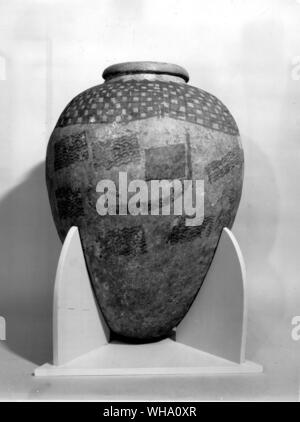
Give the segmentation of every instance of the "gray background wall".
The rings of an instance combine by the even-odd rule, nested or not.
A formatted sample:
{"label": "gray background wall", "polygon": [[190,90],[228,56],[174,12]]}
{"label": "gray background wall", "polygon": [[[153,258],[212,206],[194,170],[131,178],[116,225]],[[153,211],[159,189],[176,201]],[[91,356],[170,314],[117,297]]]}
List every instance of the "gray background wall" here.
{"label": "gray background wall", "polygon": [[[0,279],[0,313],[7,321],[7,349],[38,365],[51,357],[51,312],[53,284],[60,245],[50,213],[44,178],[44,162],[48,138],[64,106],[79,92],[101,82],[101,71],[112,63],[134,60],[150,60],[172,62],[185,66],[190,74],[190,83],[216,95],[229,107],[239,126],[245,151],[246,168],[243,195],[233,231],[241,246],[247,266],[249,312],[247,346],[247,357],[264,364],[271,377],[259,391],[264,395],[270,386],[282,397],[297,396],[297,366],[300,359],[300,345],[291,338],[291,318],[300,314],[299,249],[300,112],[300,34],[299,30],[300,2],[295,0],[201,0],[108,0],[98,1],[86,0],[0,1]],[[226,392],[231,398],[242,392],[238,386]]]}

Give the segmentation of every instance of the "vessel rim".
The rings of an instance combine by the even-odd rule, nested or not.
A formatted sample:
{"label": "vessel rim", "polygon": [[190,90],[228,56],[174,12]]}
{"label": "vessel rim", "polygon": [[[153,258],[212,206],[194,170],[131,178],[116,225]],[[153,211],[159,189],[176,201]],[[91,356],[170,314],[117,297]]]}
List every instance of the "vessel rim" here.
{"label": "vessel rim", "polygon": [[178,65],[169,63],[162,62],[144,61],[137,61],[133,62],[126,62],[114,64],[108,67],[103,71],[102,76],[105,81],[107,81],[115,77],[131,74],[158,74],[162,75],[164,74],[179,77],[183,79],[187,83],[189,80],[189,75],[187,71],[182,67]]}

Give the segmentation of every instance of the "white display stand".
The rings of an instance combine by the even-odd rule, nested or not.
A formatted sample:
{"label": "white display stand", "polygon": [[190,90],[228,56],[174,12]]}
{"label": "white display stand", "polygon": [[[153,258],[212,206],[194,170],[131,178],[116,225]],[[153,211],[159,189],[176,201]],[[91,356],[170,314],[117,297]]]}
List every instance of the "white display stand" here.
{"label": "white display stand", "polygon": [[84,376],[133,375],[181,375],[262,373],[262,366],[245,360],[245,346],[247,313],[245,283],[245,268],[242,255],[237,242],[230,230],[224,228],[212,263],[203,285],[190,309],[176,329],[176,340],[170,338],[148,344],[129,344],[114,341],[110,342],[110,332],[96,303],[85,262],[80,237],[77,227],[72,227],[69,231],[62,248],[57,270],[55,283],[53,313],[53,365],[45,364],[37,368],[34,373],[37,376]]}

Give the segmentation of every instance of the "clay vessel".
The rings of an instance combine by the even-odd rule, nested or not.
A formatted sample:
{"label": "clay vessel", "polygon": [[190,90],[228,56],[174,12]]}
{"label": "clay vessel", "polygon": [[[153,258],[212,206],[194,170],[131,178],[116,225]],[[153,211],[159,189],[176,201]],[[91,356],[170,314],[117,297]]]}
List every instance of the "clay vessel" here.
{"label": "clay vessel", "polygon": [[[111,332],[141,342],[167,337],[188,311],[203,282],[213,258],[223,227],[232,227],[241,196],[243,176],[243,153],[237,126],[229,111],[219,99],[205,91],[187,84],[189,77],[187,72],[179,66],[164,63],[137,62],[113,65],[103,72],[105,82],[81,93],[69,103],[59,118],[48,145],[46,165],[46,179],[53,216],[60,237],[63,241],[70,227],[78,225],[88,270],[98,303]],[[127,183],[138,180],[146,181],[149,187],[152,180],[183,181],[204,181],[204,219],[199,225],[191,226],[186,224],[189,215],[183,210],[182,215],[160,215],[163,204],[162,198],[154,214],[142,215],[126,214],[127,204],[116,207],[116,215],[99,215],[99,181],[108,180],[114,182],[118,201],[120,173],[127,175]],[[170,191],[169,202],[175,201],[174,191]],[[147,206],[151,209],[151,197]],[[128,193],[129,200],[133,193]]]}

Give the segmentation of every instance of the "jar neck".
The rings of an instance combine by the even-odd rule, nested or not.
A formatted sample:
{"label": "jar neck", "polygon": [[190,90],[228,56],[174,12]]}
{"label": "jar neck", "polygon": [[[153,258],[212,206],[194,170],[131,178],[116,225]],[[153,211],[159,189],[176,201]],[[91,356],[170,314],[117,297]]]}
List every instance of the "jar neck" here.
{"label": "jar neck", "polygon": [[102,76],[105,81],[115,81],[120,80],[124,81],[129,80],[145,80],[145,79],[153,81],[173,81],[179,83],[184,83],[188,82],[189,78],[188,72],[182,67],[178,65],[162,62],[141,61],[139,62],[127,62],[114,64],[106,68],[103,72]]}
{"label": "jar neck", "polygon": [[126,81],[133,80],[138,81],[142,80],[155,81],[170,82],[174,82],[184,84],[186,84],[186,81],[182,78],[183,77],[166,74],[144,73],[128,73],[130,74],[118,75],[114,75],[108,78],[104,81],[105,83],[109,82]]}

